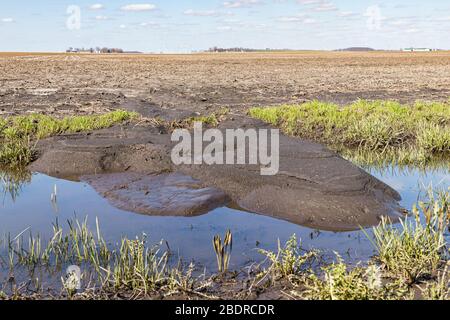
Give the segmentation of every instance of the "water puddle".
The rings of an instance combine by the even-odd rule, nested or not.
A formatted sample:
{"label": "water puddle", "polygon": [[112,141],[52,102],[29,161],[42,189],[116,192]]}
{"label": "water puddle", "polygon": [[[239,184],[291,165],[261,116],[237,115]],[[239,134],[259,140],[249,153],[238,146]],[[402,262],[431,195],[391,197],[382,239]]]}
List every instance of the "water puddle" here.
{"label": "water puddle", "polygon": [[[350,263],[369,259],[375,253],[370,243],[362,231],[344,232],[334,232],[315,230],[288,222],[268,217],[224,207],[219,207],[205,214],[186,217],[145,215],[135,213],[117,208],[100,195],[87,182],[74,182],[54,178],[41,174],[20,177],[22,184],[6,183],[12,179],[0,174],[0,191],[3,190],[0,200],[0,235],[12,234],[13,237],[28,228],[35,234],[39,233],[44,238],[48,239],[52,233],[52,223],[58,220],[60,225],[67,226],[66,221],[75,218],[82,220],[87,216],[89,225],[95,231],[95,218],[98,217],[104,238],[111,243],[117,243],[124,236],[132,239],[145,233],[151,243],[157,243],[162,239],[166,240],[172,253],[187,262],[194,261],[197,265],[206,267],[210,271],[216,271],[216,260],[212,244],[213,235],[225,233],[228,228],[232,231],[234,240],[232,257],[230,268],[235,269],[245,266],[254,261],[261,261],[262,257],[257,251],[257,247],[276,251],[278,238],[283,244],[293,233],[302,239],[302,247],[321,249],[331,257],[334,251],[339,253]],[[390,171],[373,169],[368,171],[400,192],[403,206],[408,209],[416,202],[421,191],[432,183],[434,187],[447,188],[450,184],[450,175],[447,169],[424,171],[417,169],[404,169],[394,168]]]}

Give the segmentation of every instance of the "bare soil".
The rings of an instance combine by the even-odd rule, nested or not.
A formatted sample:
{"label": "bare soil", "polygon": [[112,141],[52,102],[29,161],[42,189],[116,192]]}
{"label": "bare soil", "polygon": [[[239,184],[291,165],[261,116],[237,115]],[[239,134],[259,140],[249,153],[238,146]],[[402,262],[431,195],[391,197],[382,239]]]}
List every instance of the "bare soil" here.
{"label": "bare soil", "polygon": [[169,110],[175,110],[179,113],[206,112],[225,105],[237,111],[253,106],[286,103],[297,103],[315,99],[345,104],[360,98],[367,99],[395,99],[404,102],[413,102],[417,100],[448,100],[450,93],[450,52],[424,53],[378,52],[360,53],[336,52],[300,52],[296,53],[276,53],[165,55],[108,55],[0,54],[0,114],[6,114],[38,111],[50,114],[65,114],[101,112],[119,107],[137,110],[147,116],[174,116]]}

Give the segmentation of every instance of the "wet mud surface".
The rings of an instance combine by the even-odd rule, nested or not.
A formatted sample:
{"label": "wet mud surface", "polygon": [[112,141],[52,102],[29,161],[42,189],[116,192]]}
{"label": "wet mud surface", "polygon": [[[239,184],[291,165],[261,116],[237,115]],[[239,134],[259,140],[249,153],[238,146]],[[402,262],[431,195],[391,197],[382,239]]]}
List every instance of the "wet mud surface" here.
{"label": "wet mud surface", "polygon": [[[381,53],[328,53],[221,55],[139,56],[52,55],[24,56],[4,55],[0,57],[1,82],[0,97],[0,116],[38,112],[57,116],[100,113],[118,108],[136,111],[145,117],[158,117],[168,121],[180,119],[195,115],[206,115],[224,107],[230,108],[229,119],[220,124],[219,129],[234,128],[267,128],[263,123],[245,117],[247,108],[255,106],[303,102],[316,99],[344,104],[360,99],[395,99],[406,103],[418,100],[447,100],[450,95],[450,55],[446,52],[427,54]],[[376,224],[382,215],[391,214],[398,217],[400,197],[396,191],[321,145],[308,141],[282,136],[280,142],[280,173],[272,177],[262,177],[257,166],[173,166],[170,157],[170,133],[146,121],[89,133],[66,135],[40,141],[37,146],[39,158],[30,166],[30,170],[62,178],[78,179],[82,176],[127,172],[128,176],[109,176],[86,179],[94,188],[118,206],[136,207],[135,212],[162,215],[200,214],[205,206],[221,203],[225,197],[245,210],[287,220],[297,224],[327,230],[351,230]],[[174,180],[157,190],[150,186],[157,182],[156,174],[168,175]],[[187,198],[184,208],[162,196],[167,193]],[[186,187],[182,193],[177,186],[190,180],[195,187]],[[149,187],[152,201],[142,198],[142,191]],[[124,177],[129,190],[121,189]],[[196,207],[191,199],[201,199]],[[135,173],[142,177],[135,181]],[[167,206],[170,210],[158,209]]]}
{"label": "wet mud surface", "polygon": [[[142,192],[137,192],[143,185],[154,190],[151,183],[159,183],[144,175],[176,173],[173,177],[174,182],[183,184],[184,176],[193,177],[205,188],[214,188],[222,191],[241,209],[282,219],[301,225],[326,230],[341,231],[358,229],[362,226],[371,226],[377,224],[383,215],[399,216],[400,208],[398,204],[400,197],[397,192],[320,144],[284,136],[280,136],[280,172],[274,176],[260,176],[260,165],[172,165],[170,155],[173,144],[168,133],[164,133],[153,127],[132,125],[127,127],[116,127],[92,133],[54,137],[38,143],[40,158],[30,166],[30,170],[61,178],[75,178],[86,175],[128,172],[130,175],[120,176],[108,175],[94,179],[85,179],[97,190],[123,209],[125,200],[130,204],[125,208],[141,213],[164,215],[178,215],[186,209],[186,215],[192,214],[190,205],[183,209],[179,208],[174,211],[170,205],[158,211],[150,207],[144,210],[135,204],[142,202]],[[243,116],[236,116],[231,120],[227,120],[219,124],[218,130],[230,128],[270,128],[260,122]],[[118,201],[118,190],[123,190],[124,182],[131,190],[122,192]],[[157,192],[156,198],[166,194],[169,199],[172,193]],[[152,195],[147,194],[149,202]],[[178,182],[176,177],[182,177]],[[135,177],[142,177],[135,181]]]}

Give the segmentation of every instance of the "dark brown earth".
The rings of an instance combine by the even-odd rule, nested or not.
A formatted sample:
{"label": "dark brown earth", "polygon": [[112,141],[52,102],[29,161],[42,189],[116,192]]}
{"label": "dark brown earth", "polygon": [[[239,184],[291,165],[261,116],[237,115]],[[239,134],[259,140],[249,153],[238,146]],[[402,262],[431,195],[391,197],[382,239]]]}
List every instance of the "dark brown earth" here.
{"label": "dark brown earth", "polygon": [[[450,54],[446,52],[413,54],[376,52],[372,53],[331,53],[188,55],[169,56],[61,55],[0,55],[0,114],[6,115],[36,112],[59,116],[73,114],[93,114],[121,108],[136,111],[149,118],[157,117],[170,121],[196,115],[206,115],[226,106],[231,110],[226,120],[219,125],[220,129],[266,127],[261,123],[245,116],[248,106],[297,103],[315,99],[344,104],[360,99],[395,99],[406,103],[418,100],[447,100],[450,94]],[[86,134],[77,134],[54,137],[38,143],[39,158],[30,166],[31,170],[60,177],[77,179],[83,175],[131,172],[118,182],[110,177],[100,177],[88,179],[100,191],[106,197],[122,207],[135,207],[134,211],[149,214],[199,214],[203,212],[204,204],[192,211],[192,204],[166,211],[155,210],[155,203],[159,205],[166,203],[167,199],[159,200],[149,206],[142,194],[142,184],[151,186],[155,174],[178,173],[199,180],[194,187],[185,189],[188,194],[197,188],[215,188],[227,195],[236,206],[251,211],[280,218],[311,227],[329,230],[348,230],[376,224],[382,215],[397,214],[399,195],[392,189],[319,144],[281,136],[280,173],[273,177],[261,177],[257,166],[173,166],[169,157],[172,144],[167,130],[151,121],[144,121]],[[115,192],[119,186],[136,191],[123,197]],[[211,207],[223,203],[223,197],[214,198]],[[136,181],[136,173],[143,175]]]}
{"label": "dark brown earth", "polygon": [[[76,178],[84,175],[101,174],[98,178],[92,177],[85,178],[99,192],[120,208],[141,213],[163,215],[179,215],[184,212],[188,215],[204,213],[204,205],[199,203],[199,210],[192,211],[192,203],[178,201],[176,210],[168,206],[166,210],[155,210],[154,199],[145,195],[152,183],[148,175],[171,172],[177,172],[200,180],[204,188],[212,187],[221,190],[230,197],[233,203],[241,209],[287,220],[297,224],[327,230],[339,231],[356,229],[377,224],[384,215],[398,216],[399,207],[397,202],[400,198],[397,192],[321,145],[311,142],[284,136],[280,136],[280,172],[275,176],[260,176],[260,166],[238,165],[189,165],[175,166],[171,163],[170,154],[173,144],[168,133],[162,133],[160,129],[146,125],[131,125],[124,127],[116,127],[102,130],[89,134],[79,134],[53,137],[37,144],[42,156],[30,166],[31,170],[63,178]],[[268,128],[264,123],[242,116],[221,122],[218,128],[223,130],[227,128]],[[211,197],[210,207],[216,207],[224,203],[223,197]],[[125,175],[118,179],[116,175],[102,175],[110,172],[121,172],[140,173],[140,178],[134,174]],[[187,198],[198,187],[191,189],[184,189]],[[117,190],[134,190],[118,195]],[[182,198],[179,190],[174,191]],[[149,188],[141,188],[144,183]],[[157,206],[165,201],[159,201]]]}

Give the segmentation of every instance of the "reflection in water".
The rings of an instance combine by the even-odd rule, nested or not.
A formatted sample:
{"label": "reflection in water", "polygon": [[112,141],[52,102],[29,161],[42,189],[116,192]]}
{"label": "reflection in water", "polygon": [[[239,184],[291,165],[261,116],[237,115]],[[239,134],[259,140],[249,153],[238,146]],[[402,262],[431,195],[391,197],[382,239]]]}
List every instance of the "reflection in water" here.
{"label": "reflection in water", "polygon": [[447,168],[425,170],[421,168],[407,167],[392,167],[388,169],[370,168],[367,171],[395,189],[401,194],[402,198],[401,204],[409,210],[413,204],[427,196],[427,192],[431,188],[436,191],[443,190],[447,190],[450,185],[450,169],[447,165]]}
{"label": "reflection in water", "polygon": [[412,168],[424,172],[449,170],[449,158],[445,155],[434,155],[430,153],[416,153],[413,151],[406,149],[402,152],[399,150],[395,151],[389,149],[381,151],[371,150],[367,150],[363,148],[354,149],[343,146],[335,146],[332,148],[346,159],[368,171],[373,170],[380,171],[378,172],[396,170],[407,171]]}
{"label": "reflection in water", "polygon": [[[374,252],[371,244],[362,231],[334,233],[334,232],[314,230],[270,217],[258,215],[224,207],[216,209],[207,214],[194,217],[161,217],[136,214],[113,207],[92,188],[86,183],[61,180],[39,174],[22,173],[20,174],[0,173],[4,193],[8,195],[0,206],[0,236],[9,233],[14,236],[27,228],[47,239],[52,233],[52,224],[57,219],[62,223],[75,217],[82,221],[87,215],[89,227],[95,231],[95,218],[98,217],[105,239],[112,244],[116,243],[124,236],[131,239],[143,233],[149,235],[149,241],[156,243],[163,239],[167,240],[172,251],[187,262],[194,260],[199,266],[204,266],[213,271],[217,268],[212,243],[215,234],[224,234],[229,228],[233,234],[233,254],[229,269],[238,268],[252,261],[260,261],[261,257],[255,248],[276,250],[278,239],[285,243],[293,233],[302,240],[302,244],[305,249],[314,248],[321,250],[333,257],[333,251],[338,252],[350,263],[370,258]],[[410,209],[424,187],[432,183],[434,187],[447,188],[450,184],[449,168],[426,171],[415,168],[382,170],[372,168],[368,171],[400,192],[403,206]]]}
{"label": "reflection in water", "polygon": [[31,173],[27,170],[2,170],[0,167],[0,187],[4,196],[4,197],[9,196],[12,200],[14,202],[20,194],[22,190],[23,185],[31,182]]}

